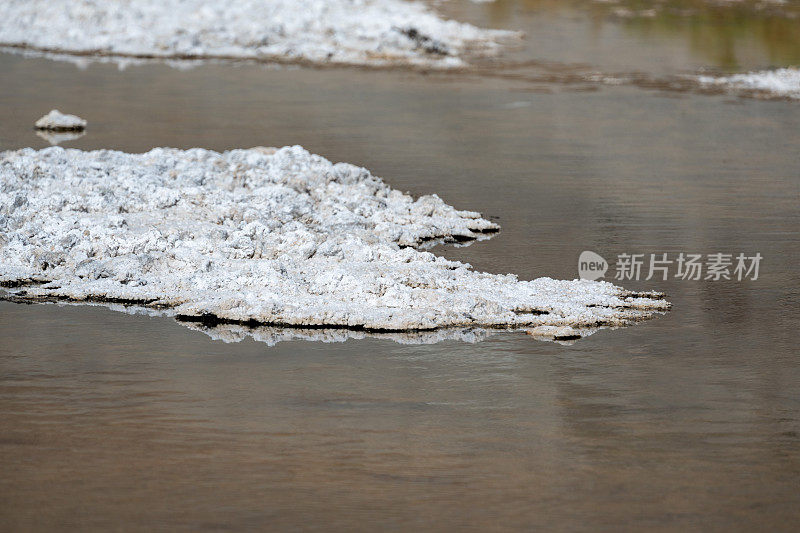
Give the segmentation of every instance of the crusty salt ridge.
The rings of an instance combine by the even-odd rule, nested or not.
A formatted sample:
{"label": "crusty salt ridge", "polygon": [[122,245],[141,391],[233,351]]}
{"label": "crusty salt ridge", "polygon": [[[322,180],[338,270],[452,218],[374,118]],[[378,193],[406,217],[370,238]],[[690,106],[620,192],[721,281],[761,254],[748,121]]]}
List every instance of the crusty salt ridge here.
{"label": "crusty salt ridge", "polygon": [[499,228],[474,212],[456,210],[434,195],[414,199],[390,187],[363,168],[344,163],[334,164],[297,146],[278,149],[257,148],[219,153],[207,150],[157,148],[143,154],[52,148],[11,151],[0,154],[0,279],[18,298],[129,303],[160,309],[173,316],[207,325],[234,323],[316,327],[328,326],[377,331],[399,331],[462,327],[496,328],[552,326],[591,327],[624,325],[670,306],[657,294],[633,295],[607,282],[562,281],[545,278],[521,282],[515,276],[474,272],[470,265],[438,257],[415,247],[434,239],[465,241]]}
{"label": "crusty salt ridge", "polygon": [[751,93],[755,96],[780,97],[795,99],[800,99],[800,69],[794,68],[781,68],[781,69],[753,72],[724,77],[698,76],[698,82],[703,86],[718,86],[726,88],[734,92],[740,92]]}
{"label": "crusty salt ridge", "polygon": [[418,65],[442,68],[462,66],[467,55],[493,55],[499,50],[498,39],[513,33],[480,29],[471,25],[442,19],[421,3],[398,0],[240,0],[233,3],[214,0],[128,0],[124,2],[109,0],[0,0],[0,45],[67,54],[152,58],[216,58],[368,65]]}
{"label": "crusty salt ridge", "polygon": [[79,131],[85,129],[87,121],[74,115],[62,113],[56,109],[54,109],[36,121],[35,128],[40,130],[57,131]]}

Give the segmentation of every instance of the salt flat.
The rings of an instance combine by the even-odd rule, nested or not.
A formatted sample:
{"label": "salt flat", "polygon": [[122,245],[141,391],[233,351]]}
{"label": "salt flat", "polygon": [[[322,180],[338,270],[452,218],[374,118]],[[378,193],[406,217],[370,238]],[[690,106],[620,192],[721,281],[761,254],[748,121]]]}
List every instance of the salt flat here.
{"label": "salt flat", "polygon": [[2,0],[0,4],[0,45],[64,54],[171,59],[192,58],[216,58],[381,66],[410,65],[445,68],[462,66],[467,56],[494,54],[500,49],[497,40],[512,33],[481,29],[471,25],[443,19],[422,3],[399,0],[247,0],[225,3],[208,0],[135,0],[120,2],[104,0]]}
{"label": "salt flat", "polygon": [[25,149],[2,153],[0,162],[0,281],[22,299],[134,303],[170,315],[201,322],[360,329],[375,331],[407,331],[457,327],[534,328],[547,335],[560,336],[549,327],[587,328],[624,325],[668,308],[669,304],[656,294],[631,294],[607,282],[565,281],[543,278],[521,282],[516,276],[475,272],[469,264],[451,261],[419,248],[434,241],[469,241],[499,230],[497,225],[474,212],[457,210],[434,194],[415,199],[392,188],[364,168],[344,163],[333,163],[298,146],[213,152],[209,150],[157,148],[141,155],[108,150],[86,151],[53,147],[41,150]]}

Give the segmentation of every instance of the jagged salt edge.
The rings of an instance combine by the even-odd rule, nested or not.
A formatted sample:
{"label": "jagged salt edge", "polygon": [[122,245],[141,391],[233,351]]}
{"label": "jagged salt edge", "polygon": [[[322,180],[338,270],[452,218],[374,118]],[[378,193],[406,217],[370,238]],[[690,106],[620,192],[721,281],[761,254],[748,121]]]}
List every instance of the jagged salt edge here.
{"label": "jagged salt edge", "polygon": [[297,146],[274,149],[233,150],[222,154],[204,149],[183,150],[158,148],[141,155],[105,150],[90,152],[55,147],[39,150],[26,149],[0,153],[0,281],[38,280],[50,283],[25,289],[28,297],[130,301],[169,308],[168,314],[195,317],[209,314],[225,321],[294,326],[328,326],[398,331],[454,327],[619,326],[669,307],[663,299],[626,296],[620,288],[606,282],[552,280],[517,281],[516,276],[476,272],[468,265],[413,248],[426,240],[447,237],[473,238],[498,227],[473,212],[456,210],[434,195],[414,199],[393,189],[365,169],[344,163],[334,164]]}
{"label": "jagged salt edge", "polygon": [[[506,31],[481,29],[469,24],[442,19],[422,3],[397,0],[368,0],[361,2],[342,0],[271,0],[244,0],[228,3],[206,0],[131,0],[125,3],[99,0],[3,0],[0,21],[0,44],[23,47],[58,53],[113,55],[135,57],[175,58],[280,59],[334,64],[383,65],[407,64],[447,68],[462,66],[466,54],[492,55],[500,49],[499,40],[518,34]],[[422,42],[402,32],[411,28],[428,41]],[[435,43],[446,54],[430,53],[424,49]]]}

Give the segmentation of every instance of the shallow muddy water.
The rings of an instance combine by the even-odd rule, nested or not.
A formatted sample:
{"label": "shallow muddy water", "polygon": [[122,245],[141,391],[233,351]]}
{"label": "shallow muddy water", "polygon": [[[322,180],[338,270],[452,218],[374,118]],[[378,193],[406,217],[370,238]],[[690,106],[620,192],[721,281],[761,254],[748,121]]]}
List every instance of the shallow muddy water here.
{"label": "shallow muddy water", "polygon": [[[418,194],[437,193],[449,204],[495,217],[503,230],[492,239],[461,248],[439,246],[432,251],[470,263],[479,270],[573,279],[581,250],[593,250],[613,263],[618,253],[760,253],[764,258],[756,281],[625,281],[625,288],[664,290],[673,304],[671,313],[634,327],[598,333],[569,346],[537,341],[522,334],[502,333],[475,344],[454,341],[412,346],[373,337],[339,343],[288,341],[271,346],[250,340],[227,345],[169,319],[130,315],[95,306],[0,305],[0,530],[206,530],[287,528],[309,530],[531,530],[793,530],[800,517],[800,363],[797,352],[800,239],[800,104],[608,87],[583,92],[559,83],[532,88],[514,79],[357,70],[273,69],[257,65],[207,65],[184,71],[157,64],[127,68],[94,64],[83,71],[68,63],[0,54],[0,150],[48,145],[32,131],[32,122],[54,107],[89,120],[87,134],[62,146],[143,151],[155,146],[226,148],[299,144],[330,159],[364,165],[396,188]],[[570,61],[587,45],[581,12],[568,12],[560,29],[573,39],[557,60]],[[635,36],[664,57],[679,48],[682,37]],[[469,16],[498,27],[488,16],[505,4],[462,8]],[[691,49],[675,60],[678,71],[709,62]],[[640,51],[605,59],[636,70]],[[607,32],[624,35],[624,23],[604,22]]]}

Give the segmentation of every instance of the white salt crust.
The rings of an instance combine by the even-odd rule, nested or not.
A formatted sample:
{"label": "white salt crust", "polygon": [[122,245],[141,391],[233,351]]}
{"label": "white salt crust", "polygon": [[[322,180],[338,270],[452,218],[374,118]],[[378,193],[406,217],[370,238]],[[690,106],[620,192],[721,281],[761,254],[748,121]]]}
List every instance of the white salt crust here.
{"label": "white salt crust", "polygon": [[75,115],[61,113],[58,109],[54,109],[36,121],[35,125],[35,129],[56,131],[71,130],[83,130],[87,125],[87,121]]}
{"label": "white salt crust", "polygon": [[[345,163],[334,164],[297,146],[215,152],[202,149],[180,150],[159,147],[141,155],[107,150],[89,151],[52,147],[37,151],[29,148],[0,153],[0,280],[16,298],[137,303],[171,316],[205,317],[204,324],[235,323],[315,327],[326,326],[385,331],[403,331],[442,328],[535,328],[543,326],[586,328],[624,325],[670,307],[658,294],[632,295],[606,282],[562,281],[545,278],[520,282],[516,276],[476,272],[467,264],[448,260],[416,248],[432,240],[470,240],[498,228],[475,212],[455,210],[435,195],[414,198],[392,189],[365,169]],[[539,328],[540,334],[559,336],[558,331]]]}
{"label": "white salt crust", "polygon": [[800,69],[794,68],[784,68],[780,69],[746,73],[723,77],[699,76],[698,80],[701,85],[710,86],[720,86],[735,92],[752,92],[766,96],[800,99]]}
{"label": "white salt crust", "polygon": [[58,53],[157,58],[212,58],[299,61],[318,63],[369,65],[417,65],[444,68],[462,66],[466,56],[495,54],[500,48],[498,40],[514,33],[480,29],[468,24],[442,19],[422,3],[399,0],[238,0],[232,3],[213,0],[127,0],[123,2],[108,0],[0,0],[0,44]]}

